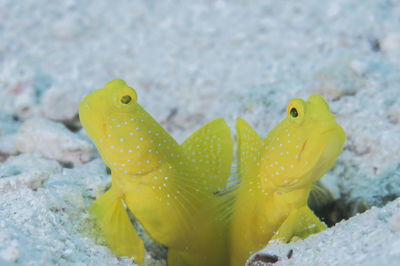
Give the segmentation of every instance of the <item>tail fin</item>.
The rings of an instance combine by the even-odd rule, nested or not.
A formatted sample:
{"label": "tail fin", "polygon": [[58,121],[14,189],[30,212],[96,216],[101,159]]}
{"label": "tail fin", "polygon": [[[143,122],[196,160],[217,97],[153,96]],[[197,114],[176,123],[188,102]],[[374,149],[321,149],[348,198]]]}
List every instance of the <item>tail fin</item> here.
{"label": "tail fin", "polygon": [[97,223],[101,229],[106,240],[110,248],[116,255],[121,256],[133,257],[136,264],[142,264],[144,257],[144,244],[137,234],[130,220],[127,212],[123,204],[122,199],[112,187],[103,195],[94,202],[89,209],[90,213],[95,216]]}
{"label": "tail fin", "polygon": [[225,187],[230,174],[233,157],[233,142],[230,129],[223,118],[219,118],[208,123],[199,129],[188,138],[182,145],[185,155],[196,164],[196,172],[200,173],[200,176],[210,189],[215,192]]}

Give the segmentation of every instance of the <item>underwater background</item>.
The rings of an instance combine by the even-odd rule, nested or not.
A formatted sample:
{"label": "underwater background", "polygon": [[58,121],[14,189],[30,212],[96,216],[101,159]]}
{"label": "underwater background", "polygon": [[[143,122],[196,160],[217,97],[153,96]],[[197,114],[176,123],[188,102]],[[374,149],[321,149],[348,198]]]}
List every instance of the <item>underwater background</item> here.
{"label": "underwater background", "polygon": [[[0,264],[33,265],[65,264],[132,265],[132,260],[114,256],[97,236],[93,220],[89,217],[87,207],[109,186],[110,174],[79,122],[78,107],[84,96],[115,78],[122,78],[139,93],[138,102],[180,142],[205,123],[217,117],[224,117],[232,129],[237,118],[244,117],[262,137],[284,118],[287,103],[293,98],[307,99],[312,93],[319,93],[328,101],[337,121],[347,133],[345,148],[332,168],[321,180],[320,184],[328,190],[323,207],[315,210],[331,228],[306,240],[266,249],[264,253],[279,255],[281,265],[395,265],[400,259],[400,130],[400,0],[374,1],[337,0],[324,3],[317,1],[135,1],[23,1],[0,0]],[[149,256],[150,265],[165,265],[165,256]]]}

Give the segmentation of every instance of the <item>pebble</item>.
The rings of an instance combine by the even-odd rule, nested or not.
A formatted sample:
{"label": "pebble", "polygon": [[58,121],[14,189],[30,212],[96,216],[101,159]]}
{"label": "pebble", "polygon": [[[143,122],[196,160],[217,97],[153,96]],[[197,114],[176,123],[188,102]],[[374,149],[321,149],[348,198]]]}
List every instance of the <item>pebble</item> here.
{"label": "pebble", "polygon": [[17,153],[13,143],[14,143],[15,135],[9,134],[11,135],[0,135],[0,154],[11,155],[16,155]]}
{"label": "pebble", "polygon": [[43,117],[51,120],[63,122],[66,124],[71,125],[80,126],[78,116],[79,104],[82,99],[85,92],[84,90],[72,90],[68,87],[53,86],[45,92],[43,96],[42,101],[40,108],[40,112]]}
{"label": "pebble", "polygon": [[391,107],[389,110],[389,118],[392,123],[400,123],[400,114],[399,110],[400,102],[400,97]]}
{"label": "pebble", "polygon": [[336,3],[333,3],[329,5],[327,9],[327,14],[326,14],[328,18],[332,20],[337,19],[339,18],[342,11],[340,5]]}
{"label": "pebble", "polygon": [[60,20],[53,25],[53,33],[56,38],[61,41],[70,41],[74,39],[76,37],[77,33],[77,26],[75,20],[76,19],[68,18]]}
{"label": "pebble", "polygon": [[20,252],[19,251],[18,245],[18,241],[14,239],[14,240],[11,241],[10,245],[6,248],[0,251],[0,257],[7,261],[11,262],[15,262],[18,260]]}
{"label": "pebble", "polygon": [[366,35],[366,39],[369,45],[371,50],[375,52],[377,52],[381,50],[381,46],[380,41],[376,36],[370,33]]}
{"label": "pebble", "polygon": [[44,158],[37,154],[30,154],[21,154],[17,156],[8,158],[0,167],[1,172],[3,176],[8,176],[15,175],[19,174],[23,172],[36,171],[45,171],[49,173],[49,174],[53,174],[60,173],[63,169],[59,163],[53,160],[49,160]]}
{"label": "pebble", "polygon": [[20,92],[15,99],[14,106],[15,113],[16,113],[19,118],[24,120],[29,118],[33,116],[37,113],[37,107],[36,102],[35,91],[33,87],[29,86],[28,87]]}
{"label": "pebble", "polygon": [[62,167],[55,161],[51,161],[40,157],[40,156],[32,154],[21,154],[21,155],[7,159],[4,163],[0,168],[1,175],[0,182],[0,192],[6,193],[4,192],[14,191],[22,187],[26,187],[34,190],[40,187],[45,183],[46,183],[51,173],[52,174],[59,173],[62,171]]}
{"label": "pebble", "polygon": [[361,61],[357,60],[352,60],[350,64],[350,66],[353,72],[359,76],[364,76],[366,74],[368,67],[369,66],[365,63]]}
{"label": "pebble", "polygon": [[0,179],[0,192],[4,192],[3,193],[16,190],[19,188],[24,186],[34,190],[40,187],[48,180],[49,176],[49,174],[45,172],[27,172],[29,173],[24,173],[19,175]]}
{"label": "pebble", "polygon": [[400,53],[400,32],[393,32],[391,33],[390,33],[383,39],[382,44],[382,50],[385,52],[396,52]]}
{"label": "pebble", "polygon": [[400,239],[398,239],[391,244],[391,249],[390,254],[398,257],[400,254]]}
{"label": "pebble", "polygon": [[390,218],[389,222],[389,226],[392,232],[399,232],[400,230],[400,212],[395,214]]}
{"label": "pebble", "polygon": [[68,163],[79,164],[87,162],[91,159],[91,155],[93,151],[93,145],[89,142],[70,132],[64,125],[41,118],[33,118],[24,122],[20,127],[16,135],[14,144],[17,151],[29,153],[37,153],[46,158],[52,159],[64,163]]}

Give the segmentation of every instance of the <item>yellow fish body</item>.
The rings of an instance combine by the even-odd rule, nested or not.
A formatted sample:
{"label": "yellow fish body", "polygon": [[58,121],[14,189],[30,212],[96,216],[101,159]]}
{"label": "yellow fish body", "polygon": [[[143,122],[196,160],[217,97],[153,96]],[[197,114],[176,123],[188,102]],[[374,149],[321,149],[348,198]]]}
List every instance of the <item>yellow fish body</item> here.
{"label": "yellow fish body", "polygon": [[214,205],[216,198],[214,192],[224,187],[229,176],[233,153],[233,143],[229,128],[223,119],[217,119],[207,124],[197,131],[180,146],[137,102],[136,92],[121,79],[110,81],[104,88],[95,91],[81,102],[79,112],[81,123],[99,151],[103,159],[112,171],[112,188],[96,200],[90,208],[90,212],[95,216],[107,242],[113,252],[120,256],[134,257],[135,262],[141,264],[144,258],[144,244],[131,224],[125,207],[131,211],[154,240],[168,247],[168,265],[225,265],[227,260],[222,224],[217,222]]}
{"label": "yellow fish body", "polygon": [[307,202],[313,182],[319,179],[329,170],[340,153],[345,141],[345,133],[339,124],[335,122],[335,117],[330,111],[329,105],[320,95],[314,94],[306,102],[300,99],[295,99],[290,102],[287,108],[287,117],[276,126],[267,136],[264,140],[242,119],[238,119],[237,123],[238,147],[238,165],[241,182],[237,192],[234,204],[229,239],[231,265],[244,265],[250,255],[266,246],[270,240],[279,240],[287,243],[294,237],[305,238],[311,234],[326,229],[326,225],[320,221],[308,207]]}

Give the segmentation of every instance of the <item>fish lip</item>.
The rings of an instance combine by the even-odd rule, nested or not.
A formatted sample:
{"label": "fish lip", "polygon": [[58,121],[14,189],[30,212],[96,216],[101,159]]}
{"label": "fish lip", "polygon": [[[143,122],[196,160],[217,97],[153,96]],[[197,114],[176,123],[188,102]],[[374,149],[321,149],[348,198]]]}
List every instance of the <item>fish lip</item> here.
{"label": "fish lip", "polygon": [[93,105],[95,105],[92,103],[96,101],[97,100],[93,98],[96,98],[93,93],[89,93],[91,94],[86,95],[83,100],[82,100],[80,104],[80,108],[91,109],[93,109]]}
{"label": "fish lip", "polygon": [[82,119],[86,119],[86,117],[90,116],[91,113],[93,113],[93,108],[91,104],[90,104],[88,99],[87,96],[80,102],[78,111],[79,113],[79,117],[82,124]]}
{"label": "fish lip", "polygon": [[[106,113],[110,113],[110,114],[115,112],[120,111],[120,110],[112,105],[112,104],[104,111],[103,112],[101,108],[98,108],[99,104],[104,106],[103,101],[103,97],[97,93],[103,89],[99,89],[85,96],[85,97],[81,103],[80,108],[85,108],[83,109],[88,110],[91,112],[101,113],[105,114]],[[111,100],[113,99],[108,99]]]}
{"label": "fish lip", "polygon": [[88,104],[87,101],[83,101],[81,105],[80,106],[81,109],[89,110],[93,108],[90,107],[92,106]]}

